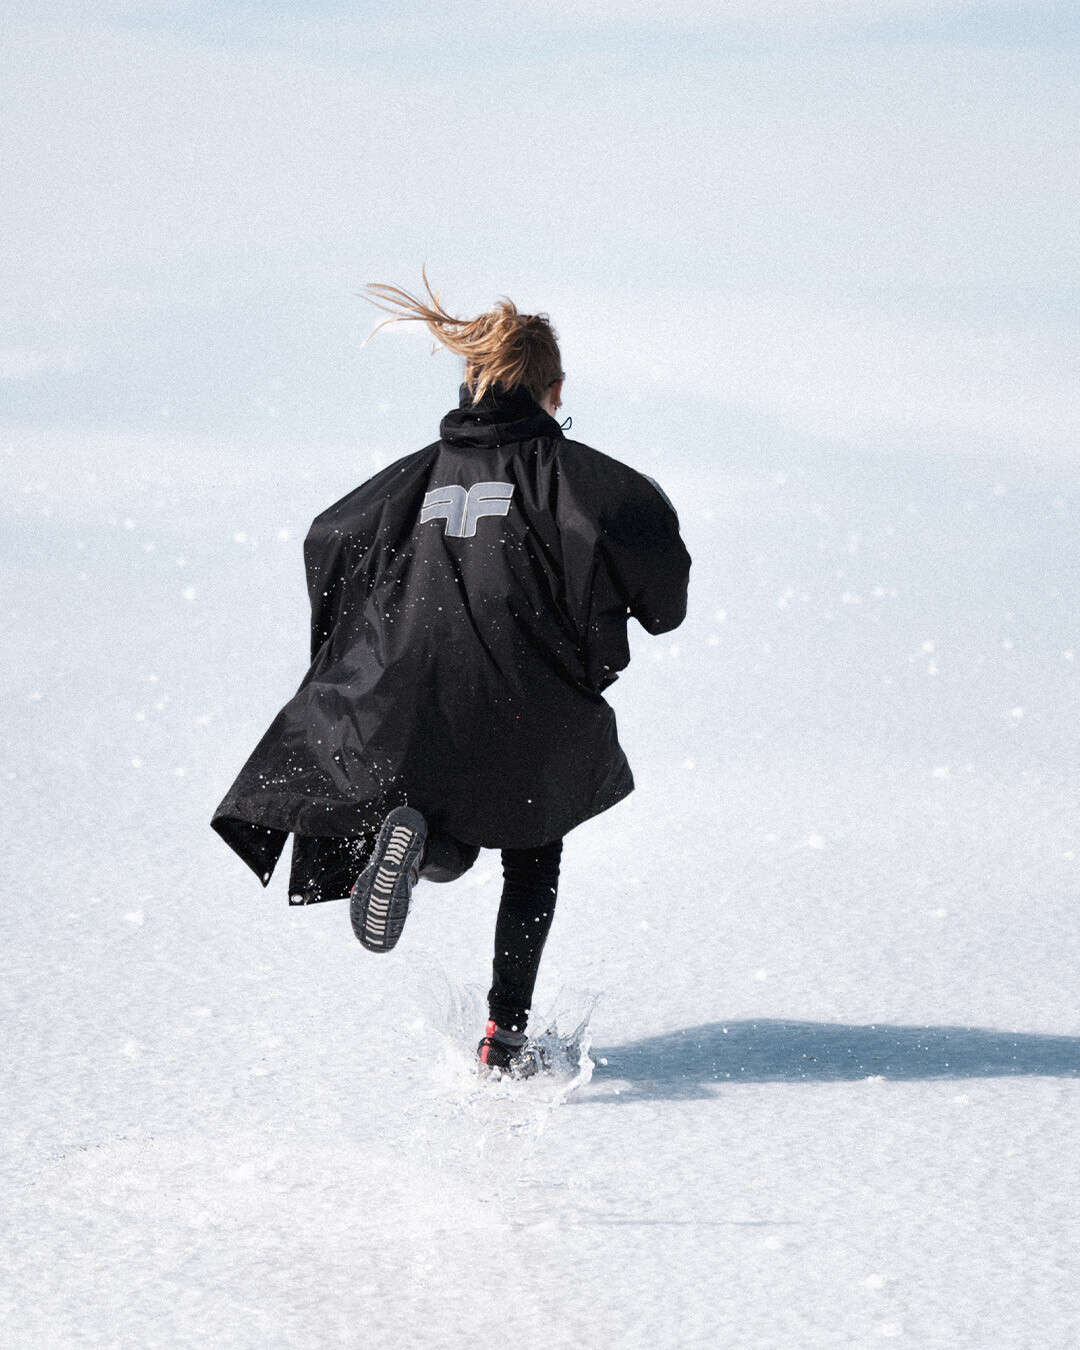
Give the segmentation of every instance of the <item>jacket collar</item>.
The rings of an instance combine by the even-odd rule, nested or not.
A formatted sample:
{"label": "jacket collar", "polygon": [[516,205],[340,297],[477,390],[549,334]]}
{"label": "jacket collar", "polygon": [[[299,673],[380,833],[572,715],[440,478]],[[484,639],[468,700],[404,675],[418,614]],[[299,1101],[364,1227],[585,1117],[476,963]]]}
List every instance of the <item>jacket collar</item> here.
{"label": "jacket collar", "polygon": [[558,422],[543,411],[523,386],[508,392],[500,388],[488,390],[476,406],[472,406],[472,395],[463,384],[459,392],[459,407],[446,415],[441,421],[440,434],[443,443],[459,448],[489,448],[541,438],[562,438],[562,432]]}

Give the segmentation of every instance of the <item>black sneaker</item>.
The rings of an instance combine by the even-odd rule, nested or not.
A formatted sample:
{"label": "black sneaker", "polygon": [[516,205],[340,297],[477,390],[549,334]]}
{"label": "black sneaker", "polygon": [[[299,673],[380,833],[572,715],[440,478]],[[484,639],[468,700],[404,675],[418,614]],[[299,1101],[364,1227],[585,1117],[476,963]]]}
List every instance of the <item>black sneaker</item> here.
{"label": "black sneaker", "polygon": [[484,1035],[477,1048],[478,1071],[483,1076],[494,1072],[499,1076],[522,1079],[534,1076],[546,1067],[544,1056],[538,1044],[529,1040],[524,1032],[512,1032],[499,1027],[493,1019],[488,1021]]}
{"label": "black sneaker", "polygon": [[356,882],[351,892],[350,911],[354,933],[363,946],[372,952],[388,952],[397,944],[409,911],[412,889],[418,879],[427,830],[426,822],[420,813],[408,807],[399,807],[391,811],[383,822],[369,863]]}

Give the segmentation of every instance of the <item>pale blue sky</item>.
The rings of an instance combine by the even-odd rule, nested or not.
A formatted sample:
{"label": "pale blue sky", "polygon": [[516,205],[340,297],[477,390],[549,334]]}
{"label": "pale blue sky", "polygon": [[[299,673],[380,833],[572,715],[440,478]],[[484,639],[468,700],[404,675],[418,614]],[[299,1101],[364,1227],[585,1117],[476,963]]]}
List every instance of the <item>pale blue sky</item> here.
{"label": "pale blue sky", "polygon": [[424,260],[451,308],[475,312],[503,293],[551,313],[563,337],[575,425],[637,425],[650,441],[677,434],[689,454],[708,450],[711,433],[805,446],[913,447],[1078,463],[1078,19],[1071,5],[836,0],[618,3],[226,4],[206,3],[8,5],[0,58],[0,320],[0,425],[13,435],[59,427],[332,446],[373,437],[403,451],[429,438],[456,385],[455,363],[390,334],[359,350],[372,316],[354,294],[367,279],[415,285]]}

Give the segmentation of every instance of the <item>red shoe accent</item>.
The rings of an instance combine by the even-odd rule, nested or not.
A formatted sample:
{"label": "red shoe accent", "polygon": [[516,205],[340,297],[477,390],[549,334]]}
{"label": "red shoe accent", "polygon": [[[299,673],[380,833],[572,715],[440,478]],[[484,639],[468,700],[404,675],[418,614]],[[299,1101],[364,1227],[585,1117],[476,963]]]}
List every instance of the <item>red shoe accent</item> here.
{"label": "red shoe accent", "polygon": [[492,1019],[486,1024],[484,1041],[479,1056],[479,1062],[483,1064],[488,1064],[488,1055],[490,1047],[490,1041],[498,1029],[497,1023]]}

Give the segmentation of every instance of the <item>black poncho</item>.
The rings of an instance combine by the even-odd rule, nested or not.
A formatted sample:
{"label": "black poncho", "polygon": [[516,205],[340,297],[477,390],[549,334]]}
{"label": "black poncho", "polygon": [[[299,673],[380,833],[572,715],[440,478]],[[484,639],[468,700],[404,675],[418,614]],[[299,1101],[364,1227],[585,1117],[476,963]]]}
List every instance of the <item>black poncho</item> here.
{"label": "black poncho", "polygon": [[587,446],[571,441],[523,389],[488,394],[476,409],[463,390],[462,406],[442,419],[440,441],[391,465],[317,517],[304,544],[312,617],[311,666],[300,688],[274,720],[215,813],[212,825],[266,884],[290,832],[295,833],[309,898],[331,898],[317,875],[338,856],[329,841],[362,838],[395,805],[406,803],[422,811],[433,828],[474,846],[524,848],[552,841],[629,794],[634,780],[617,738],[615,715],[600,693],[629,661],[626,627],[631,614],[653,635],[675,628],[685,616],[689,561],[673,507],[652,480]]}

